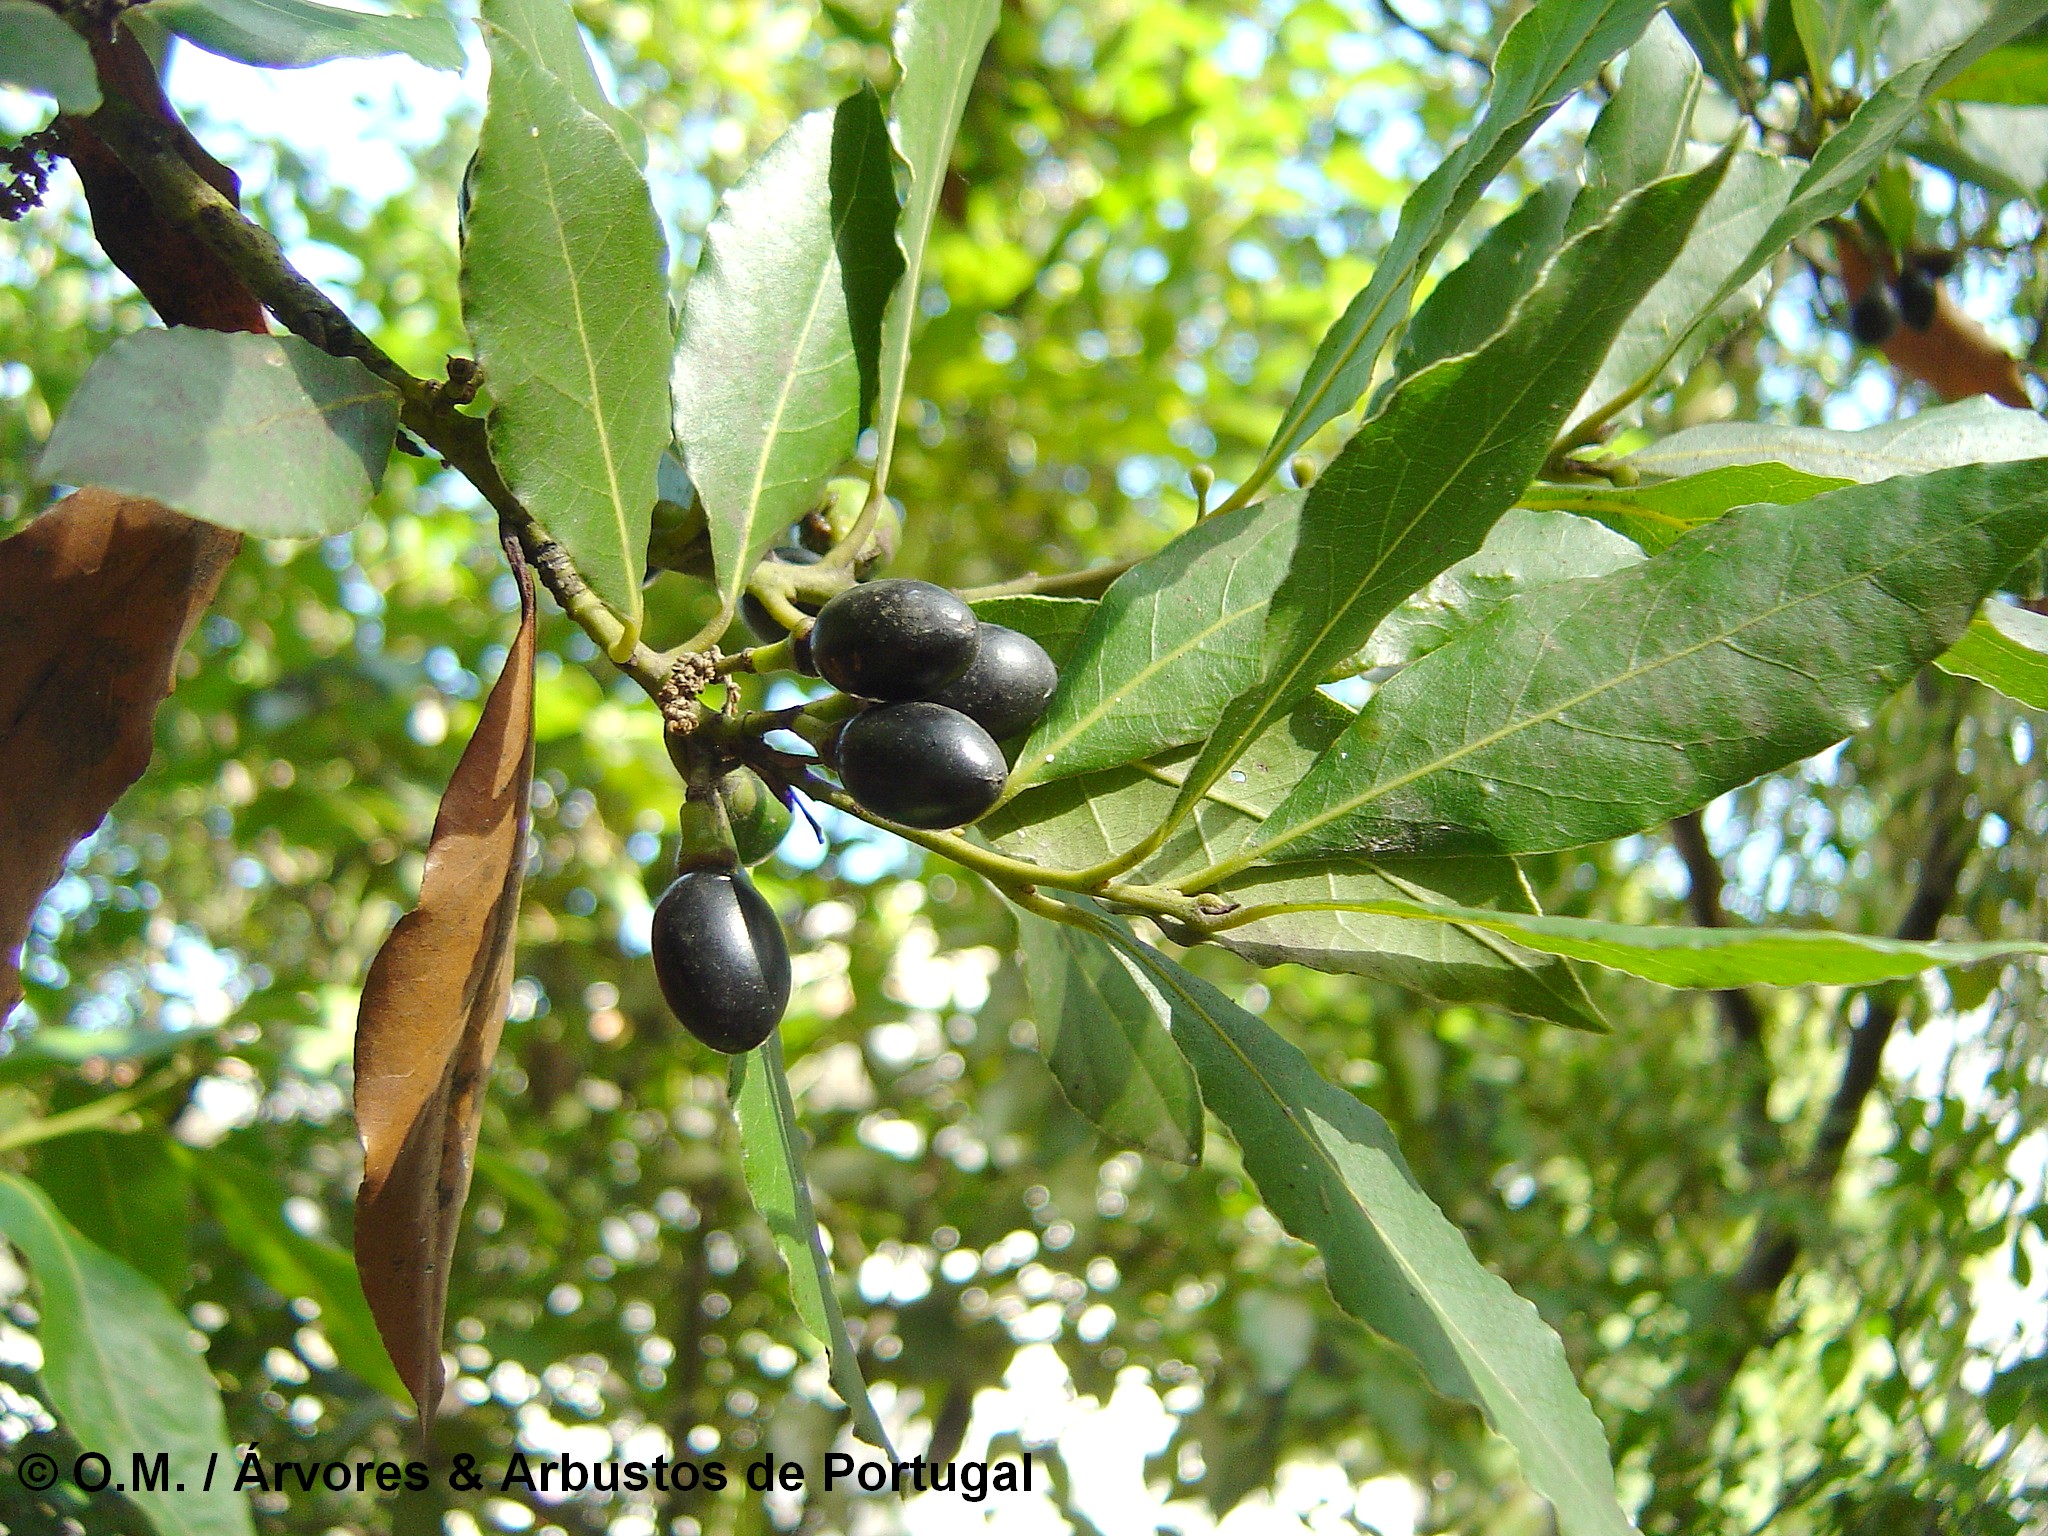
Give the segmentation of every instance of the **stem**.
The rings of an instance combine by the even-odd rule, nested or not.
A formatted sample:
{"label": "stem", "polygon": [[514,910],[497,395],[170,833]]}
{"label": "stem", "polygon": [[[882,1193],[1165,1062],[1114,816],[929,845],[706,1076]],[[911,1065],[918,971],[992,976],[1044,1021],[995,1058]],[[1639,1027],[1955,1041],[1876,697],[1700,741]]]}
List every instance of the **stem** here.
{"label": "stem", "polygon": [[517,538],[536,572],[563,609],[613,661],[653,697],[668,676],[667,659],[643,644],[626,645],[626,626],[588,587],[561,546],[553,542],[507,484],[491,457],[484,421],[461,413],[441,386],[410,374],[356,327],[334,302],[292,266],[277,241],[188,165],[172,141],[166,125],[143,113],[109,81],[103,108],[89,121],[143,187],[166,224],[187,230],[213,250],[291,332],[333,356],[355,359],[399,392],[401,424],[469,479]]}
{"label": "stem", "polygon": [[144,1102],[172,1085],[183,1074],[175,1067],[159,1073],[144,1083],[53,1115],[30,1120],[0,1133],[0,1152],[6,1152],[81,1132],[105,1128],[118,1122]]}
{"label": "stem", "polygon": [[968,602],[1015,595],[1073,596],[1097,596],[1144,557],[1132,557],[1122,561],[1078,571],[1045,575],[1033,574],[994,584],[963,590],[959,595]]}

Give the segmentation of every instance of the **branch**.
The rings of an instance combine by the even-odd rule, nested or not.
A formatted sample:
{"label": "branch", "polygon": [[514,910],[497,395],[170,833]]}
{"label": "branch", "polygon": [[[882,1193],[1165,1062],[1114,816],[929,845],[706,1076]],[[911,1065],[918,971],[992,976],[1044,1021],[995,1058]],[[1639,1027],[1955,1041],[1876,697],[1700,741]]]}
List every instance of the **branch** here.
{"label": "branch", "polygon": [[[1732,1384],[1751,1353],[1770,1339],[1769,1319],[1779,1291],[1818,1232],[1863,1110],[1878,1084],[1883,1053],[1909,994],[1907,984],[1895,983],[1862,992],[1863,1010],[1852,1031],[1840,1075],[1811,1150],[1786,1182],[1787,1199],[1762,1216],[1740,1267],[1696,1313],[1700,1346],[1673,1382],[1675,1405],[1671,1428],[1651,1459],[1652,1498],[1640,1518],[1645,1532],[1686,1533],[1705,1528],[1697,1472]],[[1932,939],[1955,896],[1975,837],[1976,819],[1966,810],[1969,787],[1955,765],[1959,705],[1941,736],[1938,775],[1924,798],[1926,832],[1914,889],[1894,934],[1911,942]]]}
{"label": "branch", "polygon": [[970,602],[999,597],[1019,595],[1098,597],[1117,579],[1146,557],[1133,557],[1126,560],[1073,572],[1028,575],[1002,582],[961,591],[962,598]]}
{"label": "branch", "polygon": [[1440,54],[1460,59],[1475,66],[1490,79],[1492,74],[1491,62],[1461,39],[1440,34],[1411,20],[1398,9],[1393,0],[1378,0],[1378,8],[1392,25],[1418,38]]}
{"label": "branch", "polygon": [[563,548],[549,537],[504,480],[490,455],[484,421],[461,413],[446,387],[413,376],[367,337],[326,294],[291,265],[278,242],[187,163],[169,125],[137,107],[118,80],[102,70],[106,102],[88,123],[136,178],[165,222],[196,237],[217,255],[289,330],[333,356],[355,359],[399,392],[402,424],[472,482],[521,545],[529,561],[564,611],[652,697],[668,677],[671,659],[639,643],[623,654],[624,625],[588,588]]}

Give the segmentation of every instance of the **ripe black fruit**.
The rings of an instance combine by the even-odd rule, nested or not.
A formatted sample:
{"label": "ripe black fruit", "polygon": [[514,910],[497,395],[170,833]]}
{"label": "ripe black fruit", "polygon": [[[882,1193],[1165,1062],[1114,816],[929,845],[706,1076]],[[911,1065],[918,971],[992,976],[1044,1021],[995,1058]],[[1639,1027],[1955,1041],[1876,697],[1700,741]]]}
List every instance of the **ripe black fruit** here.
{"label": "ripe black fruit", "polygon": [[701,867],[684,872],[669,887],[655,907],[651,935],[652,958],[662,994],[678,1020],[703,1044],[730,1055],[755,1048],[775,1029],[787,1005],[791,983],[790,957],[778,919],[743,871]]}
{"label": "ripe black fruit", "polygon": [[1887,288],[1879,284],[1872,284],[1853,304],[1850,311],[1850,328],[1856,339],[1866,346],[1882,346],[1896,332],[1900,319],[1899,309]]}
{"label": "ripe black fruit", "polygon": [[1937,292],[1934,280],[1919,266],[1908,266],[1896,279],[1893,290],[1898,312],[1905,325],[1917,331],[1925,331],[1934,323],[1937,306]]}
{"label": "ripe black fruit", "polygon": [[[740,612],[747,628],[761,644],[771,643],[782,638],[787,632],[750,591],[741,596]],[[767,551],[763,560],[792,565],[816,565],[821,557],[812,551],[796,546],[777,546]],[[797,606],[801,611],[816,613],[816,606],[798,602]]]}
{"label": "ripe black fruit", "polygon": [[876,706],[851,719],[840,732],[837,744],[838,770],[848,792],[867,810],[906,826],[933,829],[964,825],[987,811],[1002,794],[1008,767],[992,736],[968,716],[938,703],[915,701]]}
{"label": "ripe black fruit", "polygon": [[962,675],[973,661],[979,644],[979,625],[971,609],[955,595],[938,586],[915,580],[888,579],[846,589],[823,605],[811,634],[811,654],[820,676],[847,693],[876,700],[926,699]]}
{"label": "ripe black fruit", "polygon": [[1029,637],[1003,626],[981,623],[977,656],[964,674],[932,697],[935,702],[965,713],[999,741],[1023,731],[1039,719],[1058,684],[1058,673],[1046,651]]}

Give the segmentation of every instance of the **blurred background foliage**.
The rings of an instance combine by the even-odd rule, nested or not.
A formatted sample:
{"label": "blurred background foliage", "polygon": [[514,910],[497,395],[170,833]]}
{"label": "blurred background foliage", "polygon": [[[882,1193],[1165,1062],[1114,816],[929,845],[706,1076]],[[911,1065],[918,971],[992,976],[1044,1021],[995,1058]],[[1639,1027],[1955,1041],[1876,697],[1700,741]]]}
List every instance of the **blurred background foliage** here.
{"label": "blurred background foliage", "polygon": [[[2048,1264],[2041,973],[2026,966],[1933,978],[1888,996],[1903,1022],[1835,1189],[1787,1183],[1834,1090],[1846,1028],[1878,999],[1824,991],[1764,995],[1766,1059],[1740,1060],[1708,999],[1594,973],[1614,1034],[1595,1038],[1291,967],[1268,974],[1206,952],[1201,967],[1392,1120],[1421,1181],[1491,1263],[1557,1327],[1616,1445],[1626,1495],[1690,1501],[1688,1530],[1857,1533],[2042,1530]],[[257,1500],[274,1532],[913,1530],[1174,1530],[1542,1533],[1549,1518],[1473,1413],[1432,1397],[1406,1359],[1336,1315],[1304,1250],[1252,1200],[1224,1137],[1193,1173],[1114,1152],[1061,1103],[1036,1055],[1008,916],[971,878],[828,812],[826,849],[800,826],[761,882],[793,932],[799,988],[784,1028],[820,1202],[870,1378],[903,1445],[1038,1455],[1052,1491],[1007,1506],[773,1503],[736,1491],[648,1500],[302,1494]],[[374,519],[349,538],[246,547],[186,655],[150,773],[78,855],[37,919],[0,1069],[0,1145],[83,1229],[159,1278],[206,1337],[237,1439],[300,1458],[410,1454],[412,1426],[356,1374],[346,1285],[308,1280],[347,1233],[360,1156],[345,1106],[350,1034],[363,968],[416,889],[434,806],[509,637],[516,598],[474,499],[419,459],[397,458]],[[1148,552],[1191,517],[1190,467],[1245,473],[1325,326],[1368,273],[1406,191],[1471,117],[1512,7],[1322,0],[1015,0],[983,66],[938,226],[894,487],[908,508],[899,572],[964,585]],[[666,1018],[644,954],[649,905],[671,851],[677,788],[653,719],[557,614],[544,622],[533,835],[516,988],[448,1309],[458,1375],[438,1451],[819,1456],[844,1426],[738,1178],[722,1068]],[[1888,932],[1916,875],[1936,777],[1962,775],[1972,839],[1953,931],[2040,935],[2047,812],[2034,716],[1971,684],[1927,679],[1847,747],[1725,799],[1705,819],[1732,913]],[[280,127],[298,77],[269,77],[181,53],[169,80],[202,139],[243,175],[249,204],[403,364],[425,375],[464,344],[455,307],[454,200],[477,108],[402,64],[328,67],[336,141]],[[619,94],[645,126],[681,287],[721,189],[795,116],[888,69],[878,0],[592,0],[578,10]],[[62,171],[46,206],[0,239],[0,526],[36,512],[26,464],[92,356],[151,317],[95,251],[74,182]],[[1766,310],[1649,410],[1653,425],[1741,415],[1858,426],[1918,403],[1841,334],[1839,287],[1788,253]],[[1965,251],[1954,291],[2015,352],[2036,348],[2044,278],[2033,189],[1930,153],[1891,167],[1919,239]],[[1547,906],[1576,914],[1684,922],[1689,873],[1671,842],[1645,837],[1535,863]],[[1766,1210],[1802,1236],[1794,1271],[1705,1415],[1678,1387],[1727,1351],[1726,1282]],[[9,1272],[13,1322],[0,1327],[0,1437],[46,1442],[23,1277]],[[1469,237],[1579,153],[1596,101],[1571,105],[1499,183]],[[649,594],[656,636],[692,630],[704,594],[668,575]],[[97,1129],[50,1139],[46,1117],[134,1090]],[[73,1529],[121,1529],[111,1504],[78,1502]],[[0,1522],[43,1521],[6,1482]]]}

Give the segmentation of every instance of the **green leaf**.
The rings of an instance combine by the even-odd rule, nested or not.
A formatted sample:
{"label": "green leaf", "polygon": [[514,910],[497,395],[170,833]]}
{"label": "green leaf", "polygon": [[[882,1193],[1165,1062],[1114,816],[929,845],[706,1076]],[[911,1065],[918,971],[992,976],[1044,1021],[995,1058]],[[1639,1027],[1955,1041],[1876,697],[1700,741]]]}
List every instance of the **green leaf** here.
{"label": "green leaf", "polygon": [[513,38],[539,65],[566,86],[581,107],[611,125],[638,166],[646,165],[647,146],[644,132],[632,117],[607,98],[571,6],[562,0],[493,0],[488,16],[489,24]]}
{"label": "green leaf", "polygon": [[[1741,259],[1727,270],[1713,296],[1694,311],[1702,325],[1799,236],[1819,222],[1842,212],[1862,193],[1900,134],[1919,121],[1929,98],[1976,59],[2048,14],[2048,0],[2000,0],[1984,25],[1960,40],[1890,76],[1857,108],[1848,121],[1823,144],[1775,214]],[[1612,395],[1574,428],[1574,436],[1591,437],[1594,429],[1663,377],[1692,334],[1690,329],[1677,334],[1651,363],[1639,370],[1632,386]]]}
{"label": "green leaf", "polygon": [[1646,480],[1681,479],[1732,466],[1768,463],[1816,476],[1863,483],[1969,465],[2048,456],[2048,425],[2039,414],[1979,397],[1859,431],[1748,423],[1718,423],[1682,430],[1627,457],[1626,462]]}
{"label": "green leaf", "polygon": [[1869,31],[1882,0],[1791,0],[1793,22],[1810,67],[1824,77],[1841,55],[1853,48],[1861,52],[1867,47]]}
{"label": "green leaf", "polygon": [[1992,50],[1958,73],[1935,93],[1935,99],[2010,106],[2048,106],[2048,42],[2028,38]]}
{"label": "green leaf", "polygon": [[1776,463],[1735,464],[1682,479],[1631,487],[1575,487],[1540,485],[1523,494],[1523,506],[1568,512],[1599,521],[1654,555],[1687,533],[1737,507],[1758,503],[1792,503],[1855,483],[1852,479],[1814,475]]}
{"label": "green leaf", "polygon": [[316,4],[308,0],[151,0],[148,15],[176,34],[208,52],[258,67],[297,68],[334,60],[404,54],[433,69],[461,73],[467,60],[453,25],[443,16],[381,14]]}
{"label": "green leaf", "polygon": [[1752,100],[1756,89],[1741,50],[1732,0],[1677,0],[1668,11],[1703,65],[1734,101],[1743,105]]}
{"label": "green leaf", "polygon": [[1620,86],[1596,119],[1586,142],[1586,185],[1571,214],[1570,232],[1574,233],[1605,216],[1625,195],[1653,181],[1682,170],[1694,111],[1701,88],[1701,65],[1669,14],[1658,14],[1631,48]]}
{"label": "green leaf", "polygon": [[1268,602],[1286,569],[1303,494],[1289,493],[1258,504],[1206,518],[1118,578],[1106,592],[1065,665],[1055,695],[1018,756],[1007,794],[1065,777],[1144,758],[1203,737],[1227,704],[1257,682],[1257,646]]}
{"label": "green leaf", "polygon": [[1472,627],[1515,594],[1564,580],[1601,575],[1641,562],[1644,554],[1629,539],[1586,517],[1510,507],[1489,532],[1480,550],[1435,577],[1426,588],[1404,601],[1374,631],[1359,658],[1364,669],[1403,666],[1436,649]]}
{"label": "green leaf", "polygon": [[2006,603],[1988,602],[1955,646],[1936,659],[1936,665],[1948,673],[1978,679],[2016,701],[2038,709],[2048,709],[2048,617]]}
{"label": "green leaf", "polygon": [[149,499],[202,521],[264,537],[312,537],[344,532],[361,521],[381,480],[397,427],[397,393],[354,360],[334,358],[297,338],[183,328],[138,331],[113,343],[74,392],[37,465],[44,482],[96,486]]}
{"label": "green leaf", "polygon": [[800,1320],[828,1351],[832,1385],[849,1408],[854,1433],[893,1459],[894,1451],[869,1395],[837,1298],[831,1261],[824,1250],[802,1163],[801,1133],[786,1077],[780,1035],[772,1033],[762,1046],[731,1060],[729,1091],[740,1134],[743,1177],[753,1203],[766,1222],[788,1271],[792,1298]]}
{"label": "green leaf", "polygon": [[1431,363],[1478,349],[1503,327],[1511,310],[1557,250],[1580,188],[1576,178],[1564,175],[1541,186],[1488,232],[1464,262],[1444,277],[1415,312],[1397,352],[1386,390]]}
{"label": "green leaf", "polygon": [[[67,1219],[86,1238],[143,1275],[174,1302],[184,1294],[189,1276],[190,1185],[171,1140],[159,1126],[137,1133],[90,1131],[58,1137],[37,1146],[35,1168],[36,1182]],[[72,1094],[63,1107],[82,1101]]]}
{"label": "green leaf", "polygon": [[1360,859],[1337,859],[1249,870],[1218,888],[1221,895],[1263,915],[1215,933],[1213,941],[1262,967],[1292,962],[1327,972],[1371,976],[1452,1003],[1477,1003],[1587,1031],[1606,1032],[1607,1026],[1575,971],[1501,939],[1485,925],[1437,928],[1371,909],[1383,901],[1491,903],[1534,912],[1534,901],[1514,864],[1500,859],[1412,860],[1376,864]]}
{"label": "green leaf", "polygon": [[1227,868],[1265,859],[1335,854],[1520,853],[1566,848],[1641,831],[1864,728],[1878,705],[1960,636],[1982,597],[2048,533],[2048,459],[1952,470],[1831,492],[1792,506],[1754,506],[1728,514],[1636,568],[1531,592],[1389,682]]}
{"label": "green leaf", "polygon": [[218,1389],[202,1357],[192,1348],[188,1322],[150,1281],[80,1236],[33,1184],[0,1173],[0,1230],[22,1252],[36,1281],[40,1316],[38,1336],[45,1360],[39,1379],[56,1414],[80,1445],[108,1456],[118,1478],[128,1473],[134,1456],[167,1455],[174,1474],[188,1473],[185,1491],[135,1489],[127,1494],[165,1536],[248,1536],[253,1530],[249,1507],[227,1476],[215,1475],[210,1492],[190,1480],[210,1464],[225,1470],[236,1465]]}
{"label": "green leaf", "polygon": [[1059,1088],[1070,1104],[1112,1141],[1182,1164],[1200,1164],[1203,1129],[1202,1102],[1193,1073],[1169,1032],[1170,1015],[1163,999],[1138,970],[1094,934],[1026,912],[1018,912],[1021,958],[1029,984],[1039,1048]]}
{"label": "green leaf", "polygon": [[51,97],[62,111],[83,115],[97,110],[101,104],[95,65],[87,42],[53,10],[35,0],[0,0],[0,82]]}
{"label": "green leaf", "polygon": [[[1562,962],[1539,958],[1480,930],[1454,931],[1411,922],[1312,915],[1282,919],[1220,936],[1219,942],[1263,964],[1290,962],[1328,971],[1374,977],[1450,1003],[1480,1004],[1579,1028],[1604,1028],[1576,975]],[[1009,854],[1053,867],[1089,867],[1137,844],[1166,814],[1195,749],[1189,748],[1146,762],[1062,781],[1019,796],[977,823],[976,831]],[[1352,719],[1352,712],[1319,693],[1257,740],[1236,769],[1212,786],[1186,823],[1139,872],[1139,879],[1169,884],[1238,847]],[[1312,866],[1290,867],[1285,876],[1306,881],[1327,873],[1330,888],[1367,896],[1402,894],[1419,899],[1535,909],[1517,869],[1504,859],[1405,863],[1396,875],[1360,861],[1336,861],[1327,872]]]}
{"label": "green leaf", "polygon": [[[665,383],[670,347],[666,246],[646,185],[618,133],[579,102],[576,91],[496,21],[502,0],[490,0],[482,20],[492,64],[486,115],[472,172],[462,255],[463,312],[493,401],[488,424],[492,455],[511,488],[570,557],[590,589],[625,622],[621,653],[637,639],[642,621],[641,585],[661,455],[670,441]],[[508,14],[515,27],[529,18],[516,8]]]}
{"label": "green leaf", "polygon": [[901,75],[890,101],[890,131],[909,178],[901,225],[903,278],[889,298],[880,346],[877,464],[873,483],[878,494],[887,487],[912,335],[921,300],[927,243],[961,119],[979,63],[1000,16],[1000,0],[905,0],[898,11],[892,44]]}
{"label": "green leaf", "polygon": [[1145,967],[1174,1012],[1174,1037],[1195,1067],[1206,1103],[1232,1133],[1262,1200],[1290,1233],[1320,1250],[1331,1295],[1344,1310],[1412,1354],[1437,1392],[1480,1406],[1492,1428],[1515,1447],[1530,1485],[1553,1504],[1561,1536],[1632,1536],[1633,1528],[1619,1507],[1602,1427],[1573,1380],[1561,1343],[1532,1307],[1473,1256],[1463,1237],[1420,1189],[1384,1120],[1349,1094],[1320,1078],[1297,1049],[1203,981],[1161,954],[1103,924],[1103,935]]}
{"label": "green leaf", "polygon": [[301,1233],[284,1218],[286,1191],[266,1168],[220,1147],[195,1152],[180,1148],[180,1159],[197,1184],[229,1244],[239,1252],[265,1284],[287,1300],[308,1299],[319,1307],[318,1326],[342,1367],[370,1387],[403,1405],[409,1395],[382,1343],[360,1283],[353,1254],[332,1240]]}
{"label": "green leaf", "polygon": [[1921,161],[1984,187],[2003,198],[2032,199],[2048,182],[2048,112],[2035,107],[1958,103],[1922,119],[1922,131],[1902,140],[1901,147]]}
{"label": "green leaf", "polygon": [[1349,409],[1365,391],[1387,337],[1405,317],[1418,278],[1489,185],[1554,110],[1588,80],[1607,59],[1631,44],[1661,5],[1655,0],[1538,0],[1512,25],[1495,58],[1492,85],[1484,115],[1470,133],[1405,201],[1395,235],[1370,280],[1319,345],[1299,389],[1247,484],[1257,486],[1325,425]]}
{"label": "green leaf", "polygon": [[1387,915],[1486,928],[1540,951],[1587,961],[1676,988],[1723,989],[1751,985],[1791,986],[1814,985],[1860,986],[1909,977],[1929,969],[1970,965],[2028,955],[2048,955],[2048,944],[2023,940],[1919,943],[1830,932],[1773,929],[1642,927],[1585,919],[1497,912],[1392,899],[1369,903],[1367,910]]}
{"label": "green leaf", "polygon": [[1026,594],[980,599],[971,605],[978,619],[984,622],[1010,628],[1035,640],[1048,654],[1057,668],[1065,669],[1098,604],[1092,599],[1050,597]]}
{"label": "green leaf", "polygon": [[1722,184],[1699,217],[1684,249],[1627,320],[1574,414],[1602,419],[1695,361],[1716,336],[1761,304],[1768,284],[1752,274],[1730,284],[1731,275],[1746,269],[1754,243],[1783,207],[1801,173],[1799,164],[1769,155],[1746,152],[1737,154]]}
{"label": "green leaf", "polygon": [[1291,564],[1269,607],[1259,682],[1231,703],[1188,776],[1174,814],[1176,821],[1272,719],[1283,717],[1356,649],[1398,603],[1452,563],[1477,550],[1489,528],[1526,487],[1544,460],[1564,413],[1584,388],[1626,316],[1677,254],[1728,165],[1725,156],[1699,172],[1660,181],[1625,199],[1612,216],[1569,242],[1502,332],[1478,352],[1437,364],[1407,380],[1359,430],[1306,494]]}
{"label": "green leaf", "polygon": [[896,217],[887,135],[876,96],[865,90],[832,109],[810,113],[779,138],[729,193],[706,235],[705,254],[686,293],[674,372],[675,436],[707,514],[720,596],[730,608],[765,549],[817,501],[827,482],[853,452],[877,353],[884,271],[875,239]]}

